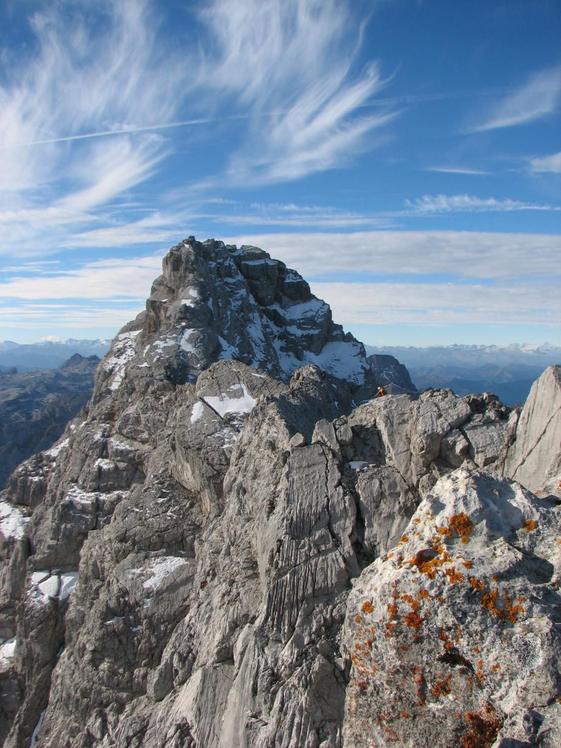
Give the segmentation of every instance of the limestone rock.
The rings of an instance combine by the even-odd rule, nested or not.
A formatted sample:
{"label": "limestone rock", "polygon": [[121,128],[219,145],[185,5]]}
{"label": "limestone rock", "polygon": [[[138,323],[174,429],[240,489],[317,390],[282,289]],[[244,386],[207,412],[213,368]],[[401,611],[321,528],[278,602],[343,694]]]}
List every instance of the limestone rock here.
{"label": "limestone rock", "polygon": [[561,366],[553,366],[547,368],[532,387],[517,424],[513,443],[508,450],[504,471],[505,475],[522,483],[535,492],[554,493],[561,497]]}
{"label": "limestone rock", "polygon": [[366,569],[354,587],[348,601],[344,634],[345,653],[353,661],[347,690],[343,739],[345,747],[400,745],[405,747],[432,746],[493,746],[553,744],[538,742],[539,729],[553,737],[559,728],[557,702],[561,680],[561,633],[559,629],[561,565],[561,547],[558,542],[561,525],[561,506],[538,499],[519,486],[461,468],[440,481],[418,507],[397,546]]}

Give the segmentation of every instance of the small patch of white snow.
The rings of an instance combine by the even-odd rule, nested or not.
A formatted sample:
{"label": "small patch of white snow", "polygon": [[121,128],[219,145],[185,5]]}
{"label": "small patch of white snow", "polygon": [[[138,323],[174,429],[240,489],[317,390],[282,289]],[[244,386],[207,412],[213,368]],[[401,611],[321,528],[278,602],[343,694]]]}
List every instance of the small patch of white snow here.
{"label": "small patch of white snow", "polygon": [[204,406],[201,401],[197,401],[193,406],[193,407],[190,419],[190,423],[193,424],[197,422],[203,416],[204,410]]}
{"label": "small patch of white snow", "polygon": [[[240,383],[230,387],[227,391],[219,396],[206,396],[202,399],[222,417],[229,413],[242,414],[251,412],[256,405],[256,401],[250,394],[245,384]],[[228,394],[234,395],[229,397]]]}
{"label": "small patch of white snow", "polygon": [[11,538],[18,540],[23,538],[26,525],[29,521],[29,518],[25,517],[18,509],[7,502],[2,500],[0,503],[0,533],[6,538]]}
{"label": "small patch of white snow", "polygon": [[146,579],[143,584],[143,588],[147,590],[154,591],[160,587],[164,581],[166,577],[178,569],[188,564],[188,562],[185,558],[172,556],[151,559],[146,569],[152,575]]}

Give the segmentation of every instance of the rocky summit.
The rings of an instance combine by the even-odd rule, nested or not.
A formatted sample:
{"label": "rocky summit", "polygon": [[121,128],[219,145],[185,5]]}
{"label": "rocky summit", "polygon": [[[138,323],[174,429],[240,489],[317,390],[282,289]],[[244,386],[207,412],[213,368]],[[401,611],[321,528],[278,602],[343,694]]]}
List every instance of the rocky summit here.
{"label": "rocky summit", "polygon": [[306,281],[261,250],[190,238],[168,251],[143,313],[119,333],[97,371],[94,392],[86,411],[69,424],[57,445],[19,465],[0,500],[0,738],[7,748],[194,748],[322,748],[388,746],[466,748],[561,745],[561,514],[559,461],[561,380],[559,368],[549,368],[536,384],[522,412],[508,409],[492,394],[457,397],[449,389],[374,397],[392,362],[369,360],[362,345],[333,322],[329,307],[312,295]]}

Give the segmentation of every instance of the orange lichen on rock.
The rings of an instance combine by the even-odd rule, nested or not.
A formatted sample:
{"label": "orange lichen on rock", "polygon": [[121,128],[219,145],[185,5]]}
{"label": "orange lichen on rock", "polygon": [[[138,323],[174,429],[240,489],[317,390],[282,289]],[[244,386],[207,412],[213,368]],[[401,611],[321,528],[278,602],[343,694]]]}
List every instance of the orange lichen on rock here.
{"label": "orange lichen on rock", "polygon": [[451,687],[450,683],[451,679],[451,675],[449,675],[444,678],[435,682],[431,689],[431,694],[434,698],[438,698],[442,696],[445,696],[451,693]]}
{"label": "orange lichen on rock", "polygon": [[445,549],[440,544],[435,548],[429,548],[419,551],[409,562],[417,567],[420,572],[426,574],[430,579],[434,579],[438,568],[452,561],[451,557]]}
{"label": "orange lichen on rock", "polygon": [[507,621],[514,624],[518,620],[518,616],[525,611],[522,604],[518,602],[514,602],[510,596],[505,594],[501,601],[499,598],[499,593],[497,589],[487,591],[482,595],[481,604],[485,608],[494,616],[500,620]]}
{"label": "orange lichen on rock", "polygon": [[406,534],[405,534],[401,536],[400,541],[401,543],[405,543],[408,542],[409,538]]}
{"label": "orange lichen on rock", "polygon": [[373,612],[374,608],[374,607],[371,601],[365,601],[362,605],[362,611],[367,614],[371,614]]}
{"label": "orange lichen on rock", "polygon": [[446,568],[445,573],[448,579],[451,584],[461,583],[464,579],[464,575],[458,572],[454,567],[447,569]]}
{"label": "orange lichen on rock", "polygon": [[468,577],[468,581],[470,585],[474,590],[478,591],[482,591],[485,589],[485,585],[483,581],[473,576]]}
{"label": "orange lichen on rock", "polygon": [[461,559],[461,562],[463,566],[467,569],[471,569],[473,567],[473,563],[471,560],[465,559]]}
{"label": "orange lichen on rock", "polygon": [[464,714],[464,719],[468,726],[469,730],[460,739],[460,748],[488,748],[493,744],[502,724],[494,708],[490,704],[486,704],[484,708],[479,713],[475,712],[468,712]]}
{"label": "orange lichen on rock", "polygon": [[463,511],[451,517],[449,521],[449,528],[461,538],[462,543],[467,544],[469,541],[473,528],[473,524],[467,515]]}
{"label": "orange lichen on rock", "polygon": [[404,616],[404,621],[407,626],[411,628],[418,629],[421,627],[423,620],[416,611],[411,611]]}
{"label": "orange lichen on rock", "polygon": [[363,619],[361,618],[363,617],[358,614],[357,614],[354,619],[355,623],[359,624],[362,623]]}
{"label": "orange lichen on rock", "polygon": [[527,519],[524,523],[522,527],[526,532],[531,532],[535,530],[537,526],[537,521],[533,519]]}
{"label": "orange lichen on rock", "polygon": [[397,618],[398,614],[398,607],[396,603],[392,602],[387,605],[388,617],[391,621]]}

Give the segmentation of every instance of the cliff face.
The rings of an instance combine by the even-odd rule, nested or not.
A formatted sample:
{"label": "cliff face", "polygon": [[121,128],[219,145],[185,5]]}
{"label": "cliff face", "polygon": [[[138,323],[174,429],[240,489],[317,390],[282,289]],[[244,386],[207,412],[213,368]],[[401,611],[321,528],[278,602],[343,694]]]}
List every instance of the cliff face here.
{"label": "cliff face", "polygon": [[[541,500],[501,478],[517,418],[492,397],[460,398],[445,390],[372,399],[378,383],[359,343],[332,322],[328,306],[311,296],[304,280],[258,250],[190,240],[168,252],[144,313],[119,334],[98,370],[94,393],[85,417],[70,424],[57,448],[39,454],[18,468],[0,505],[0,548],[2,553],[0,682],[5,746],[141,746],[229,746],[490,745],[494,739],[556,734],[559,645],[557,596],[559,511],[553,499]],[[543,667],[539,678],[527,676],[526,641]],[[475,729],[487,734],[486,742],[467,742]],[[501,657],[508,662],[501,677],[492,668]],[[415,733],[414,713],[428,725]],[[471,680],[471,689],[461,689],[462,678]]]}

